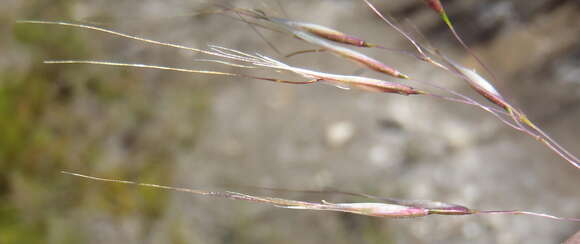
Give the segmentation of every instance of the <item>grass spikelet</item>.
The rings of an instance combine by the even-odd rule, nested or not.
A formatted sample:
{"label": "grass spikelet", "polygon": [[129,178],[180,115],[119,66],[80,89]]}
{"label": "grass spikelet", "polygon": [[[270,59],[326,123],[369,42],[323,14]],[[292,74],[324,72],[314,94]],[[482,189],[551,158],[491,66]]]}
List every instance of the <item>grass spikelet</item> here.
{"label": "grass spikelet", "polygon": [[363,77],[338,75],[314,71],[302,68],[293,67],[276,60],[260,55],[252,55],[236,50],[212,45],[210,50],[205,50],[152,40],[134,36],[98,27],[86,25],[61,22],[39,21],[20,21],[21,23],[38,24],[49,24],[75,27],[94,30],[123,37],[157,45],[165,46],[197,52],[213,56],[246,63],[254,66],[235,64],[230,62],[218,60],[204,60],[223,64],[229,66],[249,68],[260,67],[289,71],[310,79],[307,81],[292,81],[266,77],[261,77],[216,71],[185,69],[155,65],[122,63],[105,61],[81,60],[47,61],[44,63],[51,64],[93,64],[113,66],[119,66],[154,69],[203,74],[244,77],[261,80],[292,84],[308,84],[320,81],[326,81],[339,86],[349,86],[366,90],[406,95],[421,94],[425,94],[426,92],[417,90],[409,86],[396,83]]}
{"label": "grass spikelet", "polygon": [[[527,215],[563,221],[580,222],[579,218],[564,218],[546,214],[527,211],[513,210],[475,210],[459,205],[444,203],[435,201],[421,200],[411,200],[387,199],[387,203],[375,202],[333,203],[323,200],[319,203],[302,201],[273,197],[262,197],[228,191],[224,192],[208,191],[146,183],[142,183],[131,181],[102,178],[65,171],[61,171],[61,173],[90,180],[121,184],[125,184],[188,193],[198,195],[223,198],[244,201],[263,203],[282,208],[301,210],[313,210],[337,212],[344,212],[359,215],[388,218],[411,218],[424,217],[430,215],[463,215],[486,214],[521,215]],[[381,199],[364,194],[346,193],[350,195],[367,196],[374,198]]]}
{"label": "grass spikelet", "polygon": [[331,52],[337,55],[363,65],[375,71],[394,77],[404,79],[409,79],[409,76],[377,60],[366,55],[348,48],[336,45],[328,41],[361,47],[377,47],[377,45],[370,44],[364,40],[324,26],[279,18],[270,17],[261,11],[241,9],[230,9],[236,13],[251,17],[256,19],[265,21],[271,25],[288,32],[297,38],[314,45],[318,46],[323,50]]}
{"label": "grass spikelet", "polygon": [[340,46],[335,45],[327,41],[317,37],[304,32],[299,31],[295,31],[293,34],[298,38],[315,45],[322,47],[322,48],[338,55],[347,59],[354,61],[380,73],[386,74],[393,77],[405,79],[409,79],[409,76],[406,75],[393,68],[392,68],[377,60],[359,52]]}
{"label": "grass spikelet", "polygon": [[334,29],[324,26],[316,24],[294,21],[278,18],[270,18],[270,20],[282,24],[290,26],[317,36],[329,40],[339,43],[360,47],[376,47],[376,44],[372,44],[360,38],[350,35],[344,33]]}

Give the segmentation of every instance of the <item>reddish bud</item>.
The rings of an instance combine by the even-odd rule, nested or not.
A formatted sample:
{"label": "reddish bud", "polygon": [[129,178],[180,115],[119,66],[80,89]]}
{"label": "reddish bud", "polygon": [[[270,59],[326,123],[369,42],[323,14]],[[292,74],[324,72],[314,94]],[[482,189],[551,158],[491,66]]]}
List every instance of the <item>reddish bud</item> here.
{"label": "reddish bud", "polygon": [[436,12],[440,14],[444,12],[443,6],[442,5],[440,1],[441,0],[425,0],[429,7],[436,11]]}
{"label": "reddish bud", "polygon": [[441,4],[440,0],[425,0],[426,2],[429,6],[431,8],[438,13],[444,22],[451,28],[453,28],[451,22],[444,9],[442,4]]}
{"label": "reddish bud", "polygon": [[298,28],[320,37],[336,42],[344,44],[356,46],[361,47],[371,47],[372,45],[362,39],[344,33],[324,26],[313,24],[307,23],[293,22],[294,26]]}

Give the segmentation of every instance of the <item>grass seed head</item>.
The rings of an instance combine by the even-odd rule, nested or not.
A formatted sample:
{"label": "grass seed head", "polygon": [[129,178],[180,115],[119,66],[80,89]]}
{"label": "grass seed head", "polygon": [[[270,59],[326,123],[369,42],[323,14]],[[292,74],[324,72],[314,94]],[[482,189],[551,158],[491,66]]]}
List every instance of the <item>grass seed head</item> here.
{"label": "grass seed head", "polygon": [[364,54],[345,47],[339,46],[305,32],[301,31],[295,31],[293,34],[298,38],[307,42],[321,47],[335,54],[363,65],[373,70],[393,77],[405,79],[409,79],[410,77],[393,68],[379,61]]}
{"label": "grass seed head", "polygon": [[360,38],[350,35],[344,33],[340,31],[324,26],[316,24],[301,22],[294,21],[276,18],[270,18],[276,22],[285,24],[325,39],[339,43],[361,47],[371,47],[375,46]]}

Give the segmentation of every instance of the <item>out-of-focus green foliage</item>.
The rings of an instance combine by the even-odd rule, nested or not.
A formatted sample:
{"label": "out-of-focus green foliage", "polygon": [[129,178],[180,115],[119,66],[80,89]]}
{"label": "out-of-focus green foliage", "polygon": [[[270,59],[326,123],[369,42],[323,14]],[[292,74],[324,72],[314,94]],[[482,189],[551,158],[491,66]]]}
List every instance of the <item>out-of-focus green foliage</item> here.
{"label": "out-of-focus green foliage", "polygon": [[[91,72],[90,68],[43,64],[42,60],[70,58],[78,59],[99,56],[99,52],[80,31],[68,28],[47,28],[47,26],[16,24],[9,27],[10,31],[3,41],[7,43],[6,49],[19,48],[26,67],[21,64],[0,68],[0,203],[0,243],[85,243],[87,239],[87,227],[92,223],[81,223],[80,218],[70,216],[91,215],[96,218],[100,215],[122,218],[126,216],[136,216],[142,220],[145,232],[149,224],[161,215],[166,204],[167,193],[160,191],[113,185],[99,187],[61,175],[59,170],[85,170],[102,167],[95,162],[104,158],[103,151],[117,134],[106,129],[117,129],[123,136],[128,152],[119,160],[128,160],[122,164],[104,168],[101,172],[112,177],[137,179],[150,182],[169,183],[173,165],[170,146],[158,145],[153,141],[146,145],[133,145],[132,141],[143,133],[150,118],[146,96],[137,96],[134,72],[123,70],[108,72]],[[27,15],[31,19],[66,19],[74,1],[30,1],[24,4],[24,13],[19,13],[19,19]],[[188,100],[186,105],[192,104],[194,113],[198,113],[200,120],[191,122],[191,130],[196,131],[204,114],[206,101],[202,91],[197,91],[198,96]],[[125,122],[125,129],[118,129]],[[186,142],[195,140],[189,137]]]}

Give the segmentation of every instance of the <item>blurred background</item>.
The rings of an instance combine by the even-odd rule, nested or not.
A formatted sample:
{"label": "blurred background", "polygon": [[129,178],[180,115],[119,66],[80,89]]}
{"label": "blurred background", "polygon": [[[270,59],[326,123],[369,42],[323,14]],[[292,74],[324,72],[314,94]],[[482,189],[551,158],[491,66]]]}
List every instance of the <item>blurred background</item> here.
{"label": "blurred background", "polygon": [[[192,15],[208,6],[205,1],[4,0],[0,13],[0,219],[0,243],[468,243],[560,243],[580,229],[580,224],[522,216],[434,216],[416,219],[383,219],[324,212],[286,210],[265,205],[91,181],[58,173],[64,170],[105,177],[207,190],[227,190],[301,200],[345,202],[366,201],[358,198],[337,195],[263,191],[254,187],[318,190],[332,189],[407,199],[427,199],[456,203],[480,209],[522,209],[580,218],[580,199],[578,170],[526,135],[514,131],[480,109],[436,99],[340,90],[326,85],[297,86],[223,77],[92,65],[43,65],[42,60],[92,59],[238,72],[250,72],[197,61],[203,55],[145,44],[92,31],[60,26],[15,24],[16,19],[55,20],[89,23],[148,38],[201,48],[211,44],[272,56],[293,64],[322,71],[380,77],[353,64],[325,53],[307,54],[288,59],[281,58],[247,24],[222,15]],[[449,0],[443,1],[459,32],[499,77],[497,88],[575,155],[580,155],[580,44],[580,2],[573,0]],[[274,15],[330,26],[391,48],[410,49],[409,45],[359,1],[347,0],[296,1],[241,0],[222,2],[241,7],[258,8]],[[467,66],[476,65],[421,0],[374,1],[380,10],[394,15],[408,31],[420,30],[428,41]],[[450,75],[411,58],[386,51],[363,50],[413,77],[471,94],[468,88]],[[289,36],[262,30],[266,39],[285,54],[309,47]]]}

